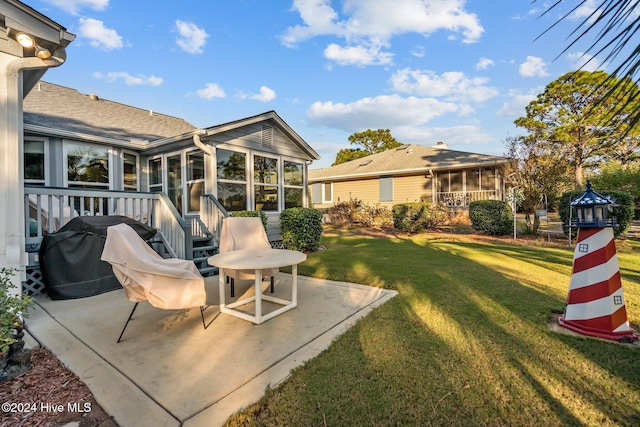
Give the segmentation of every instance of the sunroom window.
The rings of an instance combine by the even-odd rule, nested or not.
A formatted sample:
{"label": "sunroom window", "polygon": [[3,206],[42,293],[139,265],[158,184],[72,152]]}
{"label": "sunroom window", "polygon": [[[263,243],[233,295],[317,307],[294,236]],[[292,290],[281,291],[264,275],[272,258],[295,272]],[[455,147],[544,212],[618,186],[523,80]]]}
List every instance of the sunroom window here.
{"label": "sunroom window", "polygon": [[278,159],[255,155],[254,158],[254,178],[255,200],[255,210],[270,211],[278,211]]}
{"label": "sunroom window", "polygon": [[199,211],[200,207],[200,198],[204,193],[204,185],[205,181],[204,170],[204,154],[201,152],[191,152],[187,154],[187,184],[188,200],[187,198],[188,205],[187,209],[191,212]]}
{"label": "sunroom window", "polygon": [[159,157],[149,160],[149,192],[163,192],[162,165],[162,158]]}
{"label": "sunroom window", "polygon": [[301,163],[286,160],[283,161],[284,173],[284,192],[285,208],[298,207],[303,207],[303,164]]}
{"label": "sunroom window", "polygon": [[227,211],[238,211],[247,209],[247,184],[246,161],[246,154],[223,149],[216,149],[217,165],[217,197],[220,202]]}

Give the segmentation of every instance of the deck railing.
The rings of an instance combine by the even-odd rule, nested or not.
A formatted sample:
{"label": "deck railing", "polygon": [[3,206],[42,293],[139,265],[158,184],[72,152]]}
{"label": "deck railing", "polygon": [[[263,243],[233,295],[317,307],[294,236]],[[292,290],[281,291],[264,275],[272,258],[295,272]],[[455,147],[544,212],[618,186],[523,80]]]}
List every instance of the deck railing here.
{"label": "deck railing", "polygon": [[200,219],[207,229],[209,230],[216,240],[216,244],[219,244],[220,233],[222,226],[222,222],[224,218],[230,216],[230,215],[217,199],[213,195],[202,195],[200,201]]}
{"label": "deck railing", "polygon": [[191,223],[184,221],[166,195],[159,193],[127,192],[103,190],[25,186],[24,195],[25,221],[25,238],[27,249],[37,249],[44,234],[55,232],[75,217],[90,215],[123,215],[137,220],[158,230],[158,234],[171,256],[187,259],[192,258]]}
{"label": "deck railing", "polygon": [[471,202],[481,200],[493,200],[500,199],[500,195],[498,191],[494,190],[484,190],[480,191],[467,191],[445,192],[441,192],[437,193],[437,202],[446,206],[456,208],[467,208]]}

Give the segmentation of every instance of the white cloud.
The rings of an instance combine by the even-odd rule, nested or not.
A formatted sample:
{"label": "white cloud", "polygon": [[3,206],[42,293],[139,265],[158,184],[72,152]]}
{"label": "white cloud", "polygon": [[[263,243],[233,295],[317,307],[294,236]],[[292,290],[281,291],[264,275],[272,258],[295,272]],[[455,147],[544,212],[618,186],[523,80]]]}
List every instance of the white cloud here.
{"label": "white cloud", "polygon": [[399,92],[421,96],[440,97],[444,97],[453,100],[465,100],[475,102],[482,102],[498,95],[498,90],[486,85],[489,79],[478,77],[469,78],[463,72],[448,72],[438,75],[434,72],[429,70],[416,70],[405,68],[394,73],[391,78],[392,90]]}
{"label": "white cloud", "polygon": [[499,117],[518,117],[526,115],[526,106],[537,97],[537,92],[533,90],[527,93],[522,93],[518,91],[511,91],[509,95],[509,100],[505,102],[496,114]]}
{"label": "white cloud", "polygon": [[526,61],[519,66],[519,72],[522,77],[545,77],[551,75],[547,70],[547,65],[542,58],[537,57],[533,56],[527,56]]}
{"label": "white cloud", "polygon": [[225,98],[226,94],[223,88],[221,88],[218,84],[214,83],[206,83],[205,88],[196,91],[197,96],[204,99]]}
{"label": "white cloud", "polygon": [[94,75],[95,78],[104,79],[111,83],[117,80],[123,80],[126,85],[137,85],[158,86],[163,83],[163,79],[152,75],[150,76],[139,75],[137,76],[133,76],[126,72],[109,72],[106,74],[99,72],[95,72]]}
{"label": "white cloud", "polygon": [[298,11],[304,24],[289,27],[281,37],[281,42],[288,47],[293,47],[304,41],[317,36],[326,35],[342,38],[346,41],[346,45],[340,48],[335,42],[325,50],[325,55],[330,59],[337,58],[341,65],[355,65],[389,64],[391,53],[380,53],[381,47],[389,47],[389,42],[394,36],[410,33],[418,33],[427,36],[436,31],[444,30],[462,35],[463,43],[472,43],[478,40],[484,31],[476,15],[465,11],[460,0],[396,0],[391,8],[387,3],[377,0],[345,0],[342,9],[345,18],[341,20],[339,14],[332,8],[330,0],[294,0],[293,9]]}
{"label": "white cloud", "polygon": [[81,9],[86,7],[93,10],[97,11],[101,11],[106,9],[109,4],[109,0],[44,0],[45,2],[57,7],[66,12],[73,15],[77,15]]}
{"label": "white cloud", "polygon": [[382,65],[391,64],[393,56],[393,54],[386,52],[380,52],[380,46],[373,46],[368,48],[364,46],[341,47],[332,43],[325,49],[324,54],[326,58],[331,60],[340,65],[355,65],[359,66],[374,65]]}
{"label": "white cloud", "polygon": [[434,145],[439,141],[445,142],[451,149],[455,146],[472,144],[487,143],[495,140],[480,128],[472,125],[462,125],[464,126],[442,127],[436,127],[436,128],[407,126],[394,128],[392,133],[396,139],[406,144],[416,144],[428,146]]}
{"label": "white cloud", "polygon": [[442,102],[432,98],[404,97],[397,95],[364,98],[348,104],[328,102],[315,102],[307,111],[307,118],[315,125],[331,127],[350,132],[359,131],[369,128],[394,128],[399,126],[418,125],[426,123],[435,118],[450,113],[459,113],[463,108],[455,103]]}
{"label": "white cloud", "polygon": [[575,69],[581,69],[581,70],[593,72],[593,71],[604,70],[606,66],[601,64],[600,60],[593,56],[589,54],[581,52],[576,53],[569,53],[567,56],[568,59],[572,64]]}
{"label": "white cloud", "polygon": [[204,29],[197,27],[197,25],[191,22],[187,22],[179,20],[176,20],[176,29],[179,35],[176,39],[177,45],[185,52],[193,54],[200,54],[204,52],[204,47],[209,36]]}
{"label": "white cloud", "polygon": [[91,46],[105,50],[119,49],[123,47],[122,37],[118,35],[116,31],[105,27],[102,21],[90,18],[80,18],[79,22],[80,24],[78,35],[88,39]]}
{"label": "white cloud", "polygon": [[493,60],[486,58],[480,58],[475,67],[477,71],[478,70],[486,70],[489,66],[493,66],[495,64]]}
{"label": "white cloud", "polygon": [[260,92],[261,93],[250,96],[250,99],[256,100],[265,103],[271,101],[276,98],[276,92],[266,86],[261,86],[260,88]]}

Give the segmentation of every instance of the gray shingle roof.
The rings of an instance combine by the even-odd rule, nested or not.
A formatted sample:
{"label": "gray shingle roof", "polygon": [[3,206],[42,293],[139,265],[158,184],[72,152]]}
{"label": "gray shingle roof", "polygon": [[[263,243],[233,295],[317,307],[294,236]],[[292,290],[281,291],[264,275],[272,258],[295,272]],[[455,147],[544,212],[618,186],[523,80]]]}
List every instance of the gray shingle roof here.
{"label": "gray shingle roof", "polygon": [[171,137],[195,130],[195,126],[182,119],[119,103],[81,93],[77,90],[41,81],[30,92],[24,100],[23,108],[24,112],[24,123],[55,129],[127,141],[133,139],[139,139],[151,141]]}
{"label": "gray shingle roof", "polygon": [[323,169],[309,170],[309,182],[330,179],[347,179],[368,176],[391,175],[432,170],[454,169],[466,167],[481,166],[487,166],[506,163],[510,161],[506,157],[473,153],[416,145],[404,145],[396,149],[389,150]]}

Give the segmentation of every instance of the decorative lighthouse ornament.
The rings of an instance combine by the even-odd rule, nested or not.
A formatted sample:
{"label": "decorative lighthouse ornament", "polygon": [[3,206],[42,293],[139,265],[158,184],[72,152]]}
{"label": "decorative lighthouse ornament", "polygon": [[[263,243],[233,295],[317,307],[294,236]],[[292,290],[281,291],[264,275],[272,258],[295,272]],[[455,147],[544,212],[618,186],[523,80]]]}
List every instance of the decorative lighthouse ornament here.
{"label": "decorative lighthouse ornament", "polygon": [[561,326],[585,335],[624,342],[631,342],[638,339],[628,322],[614,238],[613,228],[615,224],[615,218],[608,218],[608,213],[615,205],[610,199],[595,192],[588,180],[585,192],[571,202],[570,206],[575,208],[576,214],[575,226],[578,230],[576,246],[573,261],[573,270],[569,288],[568,298],[564,313],[558,321]]}

